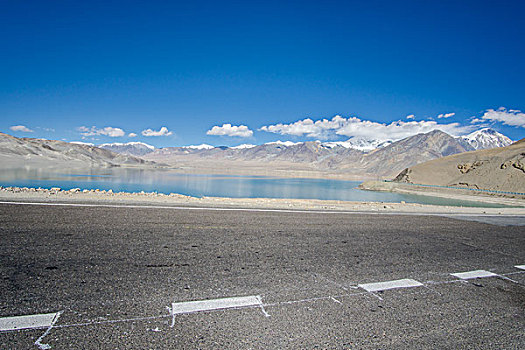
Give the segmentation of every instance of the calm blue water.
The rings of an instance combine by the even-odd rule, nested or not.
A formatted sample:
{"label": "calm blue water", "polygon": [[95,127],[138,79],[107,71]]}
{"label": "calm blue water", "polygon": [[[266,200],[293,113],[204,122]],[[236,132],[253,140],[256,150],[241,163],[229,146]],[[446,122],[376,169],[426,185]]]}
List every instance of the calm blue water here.
{"label": "calm blue water", "polygon": [[401,202],[443,205],[497,207],[501,206],[466,201],[452,200],[424,196],[408,195],[384,192],[363,191],[355,188],[361,183],[357,181],[328,180],[322,179],[289,179],[255,176],[200,175],[188,174],[180,174],[167,170],[154,170],[111,168],[97,168],[70,170],[66,172],[52,171],[48,169],[10,169],[0,171],[0,186],[37,187],[47,188],[58,187],[65,189],[77,188],[86,189],[94,189],[133,192],[140,192],[177,193],[190,196],[199,197],[205,196],[243,198],[280,198],[313,199],[373,202]]}

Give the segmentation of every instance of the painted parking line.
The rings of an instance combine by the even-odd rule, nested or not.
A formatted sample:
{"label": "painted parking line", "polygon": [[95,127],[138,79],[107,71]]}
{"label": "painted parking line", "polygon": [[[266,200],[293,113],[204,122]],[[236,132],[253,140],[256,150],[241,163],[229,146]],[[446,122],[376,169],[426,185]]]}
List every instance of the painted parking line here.
{"label": "painted parking line", "polygon": [[456,273],[451,273],[451,275],[464,280],[480,278],[495,277],[500,276],[496,274],[489,271],[483,270],[473,270],[475,271],[471,271]]}
{"label": "painted parking line", "polygon": [[362,284],[358,284],[358,287],[362,288],[369,292],[374,292],[392,289],[403,288],[407,288],[423,286],[423,283],[412,279],[402,279],[398,280],[388,281],[382,282]]}
{"label": "painted parking line", "polygon": [[243,297],[233,297],[217,299],[172,303],[171,313],[172,315],[192,313],[197,312],[217,310],[233,308],[252,307],[262,307],[261,297],[257,296],[245,296]]}
{"label": "painted parking line", "polygon": [[525,270],[525,265],[515,265],[516,268],[520,269]]}
{"label": "painted parking line", "polygon": [[40,314],[8,317],[0,318],[0,331],[10,331],[23,329],[46,328],[51,327],[60,314],[61,313],[56,313]]}

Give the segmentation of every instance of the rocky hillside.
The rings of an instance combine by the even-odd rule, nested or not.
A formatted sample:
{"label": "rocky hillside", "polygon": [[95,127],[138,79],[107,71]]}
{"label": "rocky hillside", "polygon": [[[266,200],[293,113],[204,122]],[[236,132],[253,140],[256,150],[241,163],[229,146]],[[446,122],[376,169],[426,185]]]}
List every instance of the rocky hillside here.
{"label": "rocky hillside", "polygon": [[404,170],[396,177],[394,181],[430,185],[438,185],[513,192],[525,193],[525,138],[506,147],[497,148],[486,150],[481,150],[453,155],[419,164]]}
{"label": "rocky hillside", "polygon": [[1,167],[14,167],[28,165],[44,167],[56,167],[63,166],[67,167],[80,166],[100,166],[104,167],[113,166],[133,166],[154,165],[153,162],[132,156],[120,154],[96,147],[83,144],[75,144],[61,141],[27,138],[17,138],[0,132],[0,161]]}
{"label": "rocky hillside", "polygon": [[367,168],[369,172],[385,175],[392,174],[394,169],[398,171],[402,169],[425,161],[471,150],[471,148],[462,144],[455,138],[439,130],[437,130],[424,134],[420,134],[395,142],[390,145],[367,154],[362,159],[368,164]]}
{"label": "rocky hillside", "polygon": [[109,150],[116,153],[135,156],[143,156],[154,151],[155,147],[151,145],[145,143],[139,142],[129,142],[127,143],[107,143],[98,145],[97,147]]}

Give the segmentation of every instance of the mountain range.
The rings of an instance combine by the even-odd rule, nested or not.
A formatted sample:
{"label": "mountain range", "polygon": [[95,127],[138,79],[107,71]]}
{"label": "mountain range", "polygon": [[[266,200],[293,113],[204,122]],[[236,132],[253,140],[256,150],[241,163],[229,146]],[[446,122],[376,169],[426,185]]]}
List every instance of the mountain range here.
{"label": "mountain range", "polygon": [[426,161],[450,155],[481,149],[505,146],[513,143],[509,138],[491,129],[482,129],[462,137],[454,137],[438,130],[427,133],[414,135],[398,141],[384,141],[357,139],[335,142],[310,141],[306,142],[277,141],[259,145],[246,144],[234,147],[203,145],[158,148],[141,142],[119,143],[108,143],[95,146],[89,144],[26,138],[17,138],[0,132],[0,159],[4,166],[26,164],[38,165],[89,166],[155,166],[161,164],[187,172],[215,173],[286,176],[322,177],[326,176],[346,179],[385,178],[396,176],[401,170]]}
{"label": "mountain range", "polygon": [[[467,150],[471,150],[486,149],[510,145],[513,142],[508,137],[490,128],[484,128],[463,136],[456,137],[456,140]],[[362,138],[352,138],[346,141],[325,142],[317,141],[313,141],[321,144],[322,147],[333,149],[342,148],[349,149],[353,149],[365,152],[370,152],[390,145],[396,141],[390,140],[377,140],[373,139],[369,140]],[[128,143],[107,143],[96,146],[98,147],[110,150],[118,153],[139,156],[143,156],[156,150],[155,146],[140,142],[130,142]],[[198,151],[209,150],[216,148],[225,149],[234,149],[239,150],[250,149],[267,145],[274,145],[287,147],[294,147],[305,143],[306,142],[274,141],[262,145],[244,144],[232,147],[226,147],[224,146],[216,147],[206,144],[177,147],[169,147],[169,149],[179,148],[185,150],[194,150]]]}
{"label": "mountain range", "polygon": [[455,137],[438,130],[423,134],[419,134],[397,141],[366,140],[361,138],[346,141],[332,142],[311,141],[307,142],[276,141],[260,145],[243,145],[235,147],[214,147],[206,144],[194,146],[155,148],[146,144],[132,143],[123,148],[122,144],[107,144],[99,146],[104,148],[140,156],[145,159],[188,168],[206,168],[221,172],[221,167],[232,168],[258,167],[270,169],[274,168],[296,170],[319,171],[327,171],[340,175],[350,175],[371,177],[378,176],[394,176],[403,169],[422,162],[458,153],[510,145],[513,141],[504,135],[488,128],[483,128],[465,136]]}

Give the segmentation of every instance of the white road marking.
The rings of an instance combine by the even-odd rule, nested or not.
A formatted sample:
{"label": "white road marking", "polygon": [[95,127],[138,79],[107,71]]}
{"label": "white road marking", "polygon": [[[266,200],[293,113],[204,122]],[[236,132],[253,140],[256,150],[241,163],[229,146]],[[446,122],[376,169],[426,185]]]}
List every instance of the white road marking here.
{"label": "white road marking", "polygon": [[330,299],[333,301],[337,303],[342,304],[342,302],[331,296],[330,295]]}
{"label": "white road marking", "polygon": [[500,276],[498,275],[489,271],[483,270],[473,270],[475,271],[471,271],[456,273],[451,273],[451,275],[461,279],[464,280],[479,278],[494,277]]}
{"label": "white road marking", "polygon": [[193,301],[172,303],[171,314],[173,315],[215,310],[233,308],[263,306],[259,296],[247,296],[245,297],[234,297],[217,299]]}
{"label": "white road marking", "polygon": [[0,331],[10,331],[22,329],[43,328],[52,326],[54,322],[58,317],[60,313],[50,313],[48,314],[43,314],[29,315],[8,317],[0,318]]}
{"label": "white road marking", "polygon": [[357,285],[361,288],[369,292],[373,292],[386,290],[400,288],[406,288],[423,286],[422,283],[412,279],[399,279],[401,280],[388,281],[375,283],[359,284]]}
{"label": "white road marking", "polygon": [[525,270],[525,265],[515,265],[516,268],[520,269]]}
{"label": "white road marking", "polygon": [[60,316],[62,312],[58,312],[54,318],[46,331],[35,341],[34,345],[38,346],[40,350],[48,350],[52,347],[48,344],[42,343],[43,338],[47,336]]}
{"label": "white road marking", "polygon": [[[396,288],[403,288],[439,285],[443,284],[464,283],[464,279],[455,280],[441,281],[427,281],[423,283],[410,279],[406,279],[376,283],[360,284],[356,287],[350,288],[362,288],[366,290],[365,292],[348,293],[332,296],[325,296],[263,304],[260,296],[237,297],[220,299],[173,303],[171,308],[167,307],[169,311],[169,315],[162,315],[121,319],[98,321],[89,321],[81,323],[54,325],[60,315],[60,312],[52,314],[42,315],[34,315],[0,318],[0,331],[34,328],[43,328],[48,327],[47,331],[36,341],[40,344],[35,344],[46,349],[48,345],[39,343],[43,337],[47,335],[52,328],[66,328],[119,323],[147,321],[172,317],[172,328],[175,321],[175,315],[203,311],[210,311],[231,308],[254,307],[260,307],[265,316],[269,317],[264,308],[305,303],[311,303],[323,300],[330,300],[341,303],[339,298],[365,296],[372,296],[384,300],[373,291],[378,291]],[[480,270],[453,274],[453,276],[473,273],[484,272],[483,277],[501,276],[524,273],[524,271],[511,272],[506,274],[498,275],[488,271]],[[21,320],[29,320],[25,317],[35,317],[43,321],[41,325],[32,324],[28,327],[22,327]],[[44,316],[53,316],[50,321],[45,321]],[[525,270],[525,265],[516,265],[515,267]],[[17,327],[11,327],[16,323]],[[174,314],[171,309],[175,310]]]}
{"label": "white road marking", "polygon": [[372,293],[367,293],[370,295],[382,301],[384,300],[383,298],[375,293],[371,292]]}

